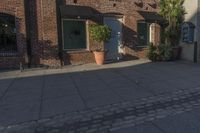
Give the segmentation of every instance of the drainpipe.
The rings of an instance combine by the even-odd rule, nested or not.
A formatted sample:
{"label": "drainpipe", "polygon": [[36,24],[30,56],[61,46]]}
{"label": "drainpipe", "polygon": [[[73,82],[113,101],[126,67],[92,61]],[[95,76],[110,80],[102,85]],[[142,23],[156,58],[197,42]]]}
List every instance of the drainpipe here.
{"label": "drainpipe", "polygon": [[[45,51],[44,43],[45,39],[44,41],[44,13],[43,4],[43,0],[40,0],[40,4],[39,2],[40,6],[40,10],[41,20],[41,28],[42,34],[41,32],[42,36],[41,40],[42,50],[42,58],[44,58],[44,49]],[[45,63],[41,64],[44,65],[44,64]],[[39,33],[39,30],[38,31]]]}
{"label": "drainpipe", "polygon": [[194,43],[194,63],[197,63],[198,50],[197,41]]}
{"label": "drainpipe", "polygon": [[31,43],[30,40],[30,26],[29,28],[30,20],[30,5],[29,0],[24,0],[24,6],[25,14],[25,18],[26,32],[26,38],[27,48],[28,62],[28,67],[30,68],[31,67],[32,57]]}
{"label": "drainpipe", "polygon": [[63,40],[62,36],[62,32],[61,27],[62,29],[61,24],[61,20],[60,7],[59,6],[65,3],[61,2],[63,1],[57,0],[56,1],[56,10],[57,20],[56,18],[57,22],[57,28],[58,42],[59,53],[58,54],[60,61],[61,66],[65,65],[64,64],[62,47],[62,40],[63,42],[62,38]]}

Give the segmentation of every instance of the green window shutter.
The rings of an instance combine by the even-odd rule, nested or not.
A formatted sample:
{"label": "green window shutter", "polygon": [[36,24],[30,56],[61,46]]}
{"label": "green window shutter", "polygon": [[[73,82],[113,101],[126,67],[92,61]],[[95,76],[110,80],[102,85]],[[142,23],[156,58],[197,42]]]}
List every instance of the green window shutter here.
{"label": "green window shutter", "polygon": [[145,22],[138,22],[137,26],[138,38],[138,42],[140,46],[144,46],[149,44],[150,40],[149,38],[150,34],[149,35],[150,30],[149,32],[150,28],[150,24]]}
{"label": "green window shutter", "polygon": [[64,49],[85,49],[86,47],[86,25],[85,21],[65,20],[63,20],[63,35],[64,45]]}

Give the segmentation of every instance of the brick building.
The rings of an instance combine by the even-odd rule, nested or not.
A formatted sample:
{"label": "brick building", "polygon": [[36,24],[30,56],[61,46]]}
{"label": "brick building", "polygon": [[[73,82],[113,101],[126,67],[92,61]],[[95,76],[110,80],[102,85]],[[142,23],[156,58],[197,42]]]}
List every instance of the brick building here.
{"label": "brick building", "polygon": [[[158,0],[1,0],[0,7],[0,23],[3,27],[0,33],[0,67],[10,67],[19,66],[20,62],[24,64],[56,66],[71,64],[94,62],[92,51],[98,47],[97,43],[92,41],[89,34],[88,29],[90,25],[96,23],[108,25],[112,30],[112,37],[109,42],[106,42],[105,49],[109,50],[107,57],[107,59],[132,58],[144,58],[147,44],[151,42],[155,43],[159,43],[160,39],[160,27],[163,19],[157,14],[158,6]],[[1,20],[7,20],[2,22]]]}

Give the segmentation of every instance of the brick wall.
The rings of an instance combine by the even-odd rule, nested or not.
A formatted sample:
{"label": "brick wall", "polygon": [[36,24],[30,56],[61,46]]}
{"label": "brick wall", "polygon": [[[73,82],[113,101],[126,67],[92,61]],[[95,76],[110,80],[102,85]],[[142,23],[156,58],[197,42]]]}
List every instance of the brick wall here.
{"label": "brick wall", "polygon": [[58,56],[58,51],[59,53],[58,47],[58,43],[57,24],[57,19],[56,4],[56,0],[30,0],[29,4],[31,12],[30,11],[31,26],[30,28],[31,32],[32,60],[32,64],[36,64],[36,65],[40,64],[45,65],[51,65],[55,66],[60,65],[60,62]]}
{"label": "brick wall", "polygon": [[[74,0],[30,0],[32,13],[32,22],[34,23],[32,27],[32,46],[33,62],[36,64],[42,64],[55,66],[60,65],[60,60],[58,55],[59,51],[59,45],[61,46],[60,50],[62,54],[63,64],[71,64],[92,62],[94,61],[92,53],[90,51],[94,50],[97,45],[90,38],[87,45],[89,46],[88,51],[70,52],[62,50],[62,41],[60,41],[62,35],[61,31],[61,27],[59,22],[61,18],[57,17],[60,14],[56,11],[56,3],[58,9],[60,5],[78,5],[87,6],[91,7],[99,12],[104,13],[118,13],[123,14],[123,35],[124,33],[123,40],[124,48],[126,55],[133,56],[138,58],[145,57],[145,50],[136,48],[137,42],[137,20],[141,20],[145,18],[142,18],[137,11],[155,11],[158,9],[150,5],[155,1],[153,0],[145,0],[142,5],[136,0],[123,0],[119,1],[107,0],[77,0],[77,3],[74,3]],[[88,20],[89,24],[94,22]]]}
{"label": "brick wall", "polygon": [[25,60],[27,56],[26,55],[26,32],[24,8],[24,0],[1,0],[0,5],[0,13],[4,13],[9,14],[15,16],[15,20],[17,33],[17,47],[18,51],[15,53],[1,53],[0,51],[0,68],[5,67],[19,67],[20,62],[25,63],[26,60]]}
{"label": "brick wall", "polygon": [[[138,0],[77,0],[77,3],[75,4],[73,0],[28,0],[29,12],[30,10],[28,22],[29,24],[29,32],[31,48],[31,63],[37,65],[41,64],[46,65],[57,66],[61,65],[60,59],[62,59],[64,64],[85,63],[94,61],[92,53],[90,51],[94,50],[97,45],[95,41],[94,43],[89,37],[88,42],[89,47],[88,51],[79,51],[73,52],[63,51],[62,46],[61,27],[60,23],[61,19],[58,12],[60,5],[66,5],[71,4],[76,5],[89,6],[102,13],[116,13],[123,14],[123,37],[124,53],[127,55],[138,58],[139,57],[145,57],[145,50],[137,47],[137,20],[141,20],[145,19],[136,11],[157,11],[157,6],[153,5],[155,0],[146,0],[142,3],[138,3]],[[24,0],[1,0],[0,7],[0,12],[5,12],[16,16],[17,35],[18,49],[18,55],[13,58],[17,58],[14,62],[12,58],[0,57],[0,66],[6,66],[4,62],[8,62],[12,65],[17,64],[21,61],[25,62],[26,50],[26,40],[25,42],[26,34],[25,23]],[[88,20],[88,24],[95,22]]]}
{"label": "brick wall", "polygon": [[145,58],[146,56],[146,48],[138,48],[137,45],[137,21],[140,20],[144,20],[144,18],[136,11],[146,11],[155,12],[158,10],[157,5],[155,7],[154,2],[154,0],[144,0],[143,3],[143,4],[138,3],[137,4],[138,0],[123,0],[116,2],[118,1],[108,0],[77,0],[77,3],[74,3],[74,0],[66,0],[62,3],[68,5],[75,5],[88,6],[93,8],[102,13],[116,13],[123,14],[123,35],[122,39],[123,39],[124,50],[125,55],[132,56],[136,58]]}

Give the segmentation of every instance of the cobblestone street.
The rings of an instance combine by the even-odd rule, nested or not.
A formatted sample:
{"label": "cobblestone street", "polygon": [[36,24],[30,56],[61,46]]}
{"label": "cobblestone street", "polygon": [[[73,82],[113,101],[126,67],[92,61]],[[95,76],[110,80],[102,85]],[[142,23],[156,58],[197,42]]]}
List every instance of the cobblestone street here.
{"label": "cobblestone street", "polygon": [[[3,133],[132,133],[134,130],[134,133],[173,133],[171,132],[181,133],[191,131],[191,133],[199,133],[200,117],[200,84],[199,80],[200,70],[198,65],[188,63],[178,62],[174,63],[170,62],[166,63],[152,63],[143,60],[139,61],[135,61],[112,64],[95,67],[92,65],[77,66],[55,70],[43,70],[29,71],[20,73],[16,72],[16,75],[6,72],[2,72],[1,88],[0,115],[0,132]],[[37,99],[37,94],[41,95]],[[172,127],[177,124],[177,127]],[[180,127],[185,124],[185,126]]]}
{"label": "cobblestone street", "polygon": [[65,133],[63,132],[70,133],[78,133],[82,132],[89,133],[93,133],[100,132],[98,133],[109,132],[114,132],[120,129],[126,128],[127,127],[136,126],[143,123],[161,119],[169,116],[173,116],[194,110],[199,108],[200,102],[200,88],[194,88],[189,91],[187,90],[183,90],[176,92],[174,92],[171,96],[163,95],[142,99],[134,104],[129,102],[125,102],[119,103],[97,108],[93,108],[89,110],[86,110],[75,112],[69,115],[60,115],[47,119],[40,120],[22,124],[7,128],[1,128],[6,132],[10,131],[11,132],[17,131],[20,133],[26,132],[41,133]]}

